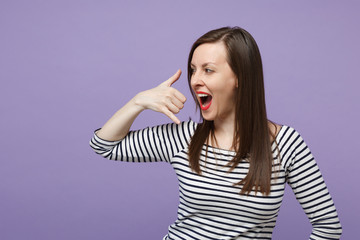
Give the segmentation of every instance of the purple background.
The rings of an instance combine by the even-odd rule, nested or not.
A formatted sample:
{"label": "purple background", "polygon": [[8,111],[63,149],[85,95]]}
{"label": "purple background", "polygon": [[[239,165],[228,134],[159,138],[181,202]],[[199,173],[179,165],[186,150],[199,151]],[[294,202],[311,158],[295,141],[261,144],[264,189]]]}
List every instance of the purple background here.
{"label": "purple background", "polygon": [[[24,1],[1,0],[0,5],[0,105],[1,109],[0,176],[0,239],[8,240],[33,239],[39,240],[106,239],[160,239],[167,233],[167,228],[176,218],[178,199],[177,179],[170,165],[162,163],[146,164],[132,164],[109,161],[94,154],[88,144],[94,129],[101,127],[109,117],[139,91],[151,88],[165,80],[179,68],[185,72],[175,86],[187,96],[188,100],[183,111],[179,115],[180,120],[198,119],[187,85],[186,74],[187,55],[193,41],[208,30],[229,25],[238,25],[248,30],[258,42],[264,63],[268,115],[274,121],[294,127],[302,134],[316,158],[339,213],[344,232],[342,239],[354,239],[358,232],[355,226],[359,217],[359,176],[359,106],[360,4],[356,1],[189,1],[63,1]],[[307,239],[310,234],[311,225],[288,187],[272,238],[299,240]],[[133,125],[134,129],[169,122],[167,117],[145,110]]]}

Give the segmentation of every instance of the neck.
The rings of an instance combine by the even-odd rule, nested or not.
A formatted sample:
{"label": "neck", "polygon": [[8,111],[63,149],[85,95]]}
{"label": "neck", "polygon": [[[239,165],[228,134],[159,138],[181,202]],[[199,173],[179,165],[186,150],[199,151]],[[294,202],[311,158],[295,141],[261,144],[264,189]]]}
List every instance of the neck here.
{"label": "neck", "polygon": [[229,122],[231,123],[224,122],[220,120],[216,121],[214,121],[214,127],[215,133],[228,136],[233,136],[234,134],[234,128],[235,130],[234,122]]}
{"label": "neck", "polygon": [[221,148],[230,150],[234,150],[233,141],[235,128],[234,121],[234,117],[233,119],[229,118],[225,119],[220,119],[214,120],[214,129],[215,139],[216,141],[211,140],[211,145],[214,146]]}

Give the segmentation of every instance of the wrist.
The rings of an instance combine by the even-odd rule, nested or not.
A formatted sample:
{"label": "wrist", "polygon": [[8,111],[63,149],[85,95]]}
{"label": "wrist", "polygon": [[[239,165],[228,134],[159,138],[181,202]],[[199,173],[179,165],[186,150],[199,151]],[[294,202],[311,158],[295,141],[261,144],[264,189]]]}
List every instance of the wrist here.
{"label": "wrist", "polygon": [[142,111],[146,109],[146,107],[143,101],[142,102],[141,92],[139,93],[132,98],[130,102],[132,103],[130,104],[134,106],[132,107],[135,107],[138,111]]}

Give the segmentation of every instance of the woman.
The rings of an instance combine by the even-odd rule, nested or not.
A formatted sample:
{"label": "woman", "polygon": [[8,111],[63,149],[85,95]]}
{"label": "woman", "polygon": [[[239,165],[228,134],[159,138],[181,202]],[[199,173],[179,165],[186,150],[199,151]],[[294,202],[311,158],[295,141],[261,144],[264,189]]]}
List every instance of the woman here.
{"label": "woman", "polygon": [[[188,61],[188,81],[193,96],[201,112],[202,122],[198,124],[192,121],[182,122],[174,115],[183,108],[186,97],[171,86],[180,77],[181,71],[177,71],[173,76],[155,88],[139,93],[114,115],[94,136],[90,143],[95,151],[105,157],[115,160],[139,162],[165,161],[172,165],[178,177],[180,201],[177,220],[171,225],[165,239],[271,239],[272,233],[282,200],[286,182],[290,185],[314,228],[309,239],[339,239],[342,231],[336,210],[313,156],[299,134],[291,127],[278,125],[269,121],[266,114],[262,65],[260,54],[256,42],[249,33],[238,27],[230,28],[226,27],[210,31],[198,39],[192,46]],[[130,127],[136,117],[146,108],[166,114],[174,123],[129,132]]]}

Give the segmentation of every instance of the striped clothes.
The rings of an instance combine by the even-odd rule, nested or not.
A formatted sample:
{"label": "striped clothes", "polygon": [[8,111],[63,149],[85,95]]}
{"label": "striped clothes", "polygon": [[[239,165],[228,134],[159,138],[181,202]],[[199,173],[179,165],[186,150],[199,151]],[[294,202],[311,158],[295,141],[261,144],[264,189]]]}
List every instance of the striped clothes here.
{"label": "striped clothes", "polygon": [[[260,193],[256,194],[252,192],[247,196],[239,194],[240,186],[233,186],[245,177],[250,165],[245,161],[239,164],[232,172],[228,172],[229,168],[226,164],[235,156],[235,152],[216,148],[209,146],[206,158],[206,145],[204,145],[200,157],[201,175],[194,173],[189,166],[187,153],[189,142],[197,124],[191,120],[178,125],[174,124],[161,125],[131,132],[121,141],[107,141],[100,138],[95,134],[90,142],[91,147],[99,154],[108,159],[130,162],[153,162],[162,161],[170,163],[174,169],[179,181],[179,191],[180,201],[177,220],[169,226],[168,233],[162,240],[177,239],[271,239],[272,233],[283,197],[286,182],[290,185],[314,228],[309,239],[339,239],[342,231],[334,204],[315,161],[309,149],[299,134],[292,127],[282,126],[276,138],[278,150],[275,143],[272,146],[274,159],[270,194],[266,196]],[[280,158],[275,157],[280,150]]]}

